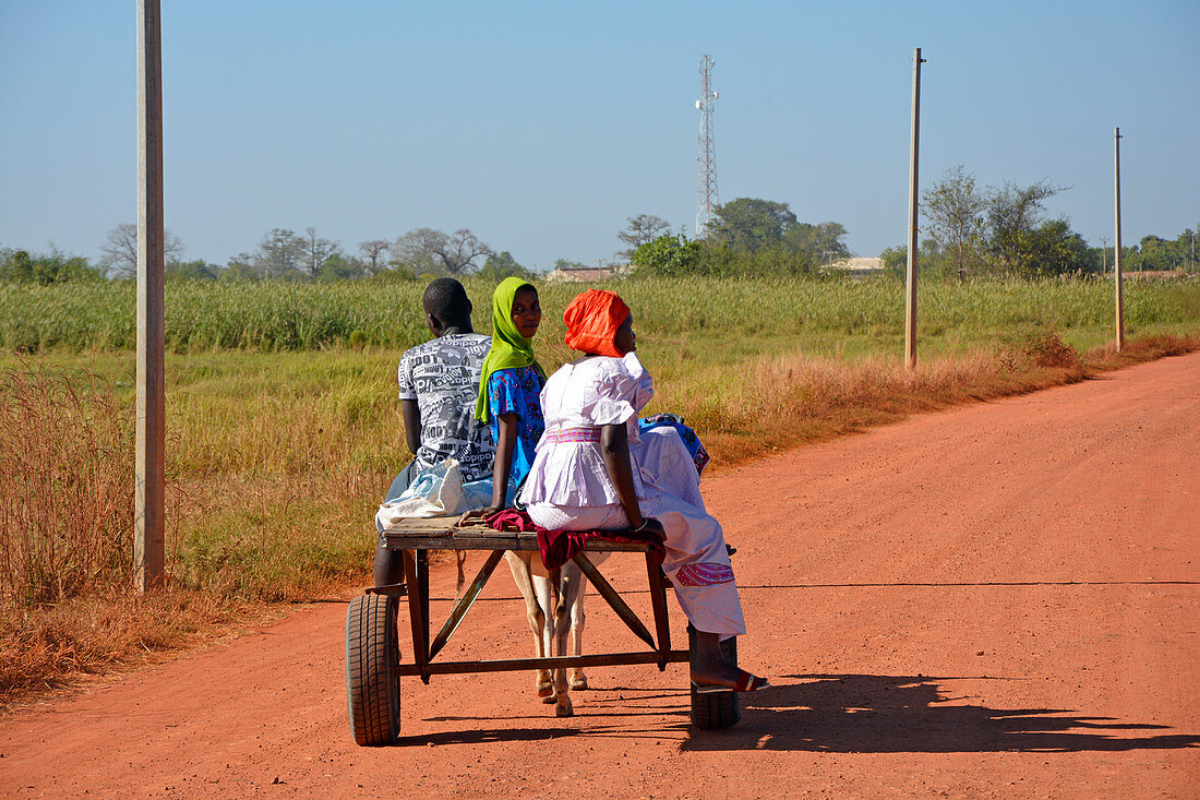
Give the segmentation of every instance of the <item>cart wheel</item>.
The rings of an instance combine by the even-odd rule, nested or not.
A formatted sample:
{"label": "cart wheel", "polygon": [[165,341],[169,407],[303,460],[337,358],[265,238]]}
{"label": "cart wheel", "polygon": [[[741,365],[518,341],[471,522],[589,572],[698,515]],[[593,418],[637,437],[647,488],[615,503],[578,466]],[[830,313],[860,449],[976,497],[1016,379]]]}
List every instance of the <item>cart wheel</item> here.
{"label": "cart wheel", "polygon": [[[741,712],[738,694],[734,692],[724,692],[709,694],[699,694],[693,690],[690,692],[691,706],[691,722],[698,728],[705,730],[727,728],[737,724],[741,718]],[[737,652],[736,637],[732,637],[721,642],[722,655],[733,664],[737,665]],[[688,624],[689,648],[695,648],[695,629]]]}
{"label": "cart wheel", "polygon": [[393,743],[399,734],[400,686],[397,670],[399,655],[397,636],[397,605],[394,599],[379,595],[369,594],[354,598],[348,610],[346,628],[346,682],[349,716],[353,735],[358,745],[375,746]]}

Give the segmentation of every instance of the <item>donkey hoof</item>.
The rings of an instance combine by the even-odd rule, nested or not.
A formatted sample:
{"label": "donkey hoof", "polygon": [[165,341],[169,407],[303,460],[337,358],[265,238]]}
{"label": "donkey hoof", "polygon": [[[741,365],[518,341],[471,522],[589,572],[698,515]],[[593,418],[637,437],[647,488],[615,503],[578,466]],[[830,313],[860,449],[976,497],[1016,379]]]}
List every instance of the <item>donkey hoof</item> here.
{"label": "donkey hoof", "polygon": [[587,677],[581,676],[580,677],[571,679],[570,684],[570,688],[573,690],[588,690],[589,688]]}
{"label": "donkey hoof", "polygon": [[556,708],[556,716],[560,718],[568,717],[572,717],[574,714],[572,705],[569,703],[565,705],[558,705]]}
{"label": "donkey hoof", "polygon": [[543,704],[553,704],[557,702],[557,698],[552,691],[548,694],[544,694],[544,695],[539,692],[539,695]]}
{"label": "donkey hoof", "polygon": [[554,694],[554,690],[552,685],[537,686],[537,696],[541,698],[546,702],[553,702]]}

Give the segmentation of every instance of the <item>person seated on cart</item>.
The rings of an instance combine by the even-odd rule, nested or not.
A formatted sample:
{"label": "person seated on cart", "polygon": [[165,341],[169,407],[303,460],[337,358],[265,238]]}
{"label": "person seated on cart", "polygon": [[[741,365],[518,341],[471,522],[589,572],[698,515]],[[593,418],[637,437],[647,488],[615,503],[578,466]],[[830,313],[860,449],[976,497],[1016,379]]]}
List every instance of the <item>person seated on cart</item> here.
{"label": "person seated on cart", "polygon": [[[434,338],[405,352],[400,360],[398,370],[399,396],[407,443],[415,458],[398,475],[385,496],[386,503],[401,496],[419,474],[449,459],[456,459],[462,480],[467,482],[490,476],[493,467],[494,447],[489,427],[474,418],[483,362],[491,346],[491,338],[474,332],[471,321],[472,305],[461,283],[451,278],[438,278],[427,287],[423,296],[425,319]],[[374,565],[375,586],[393,585],[404,581],[402,551],[387,549],[382,526],[376,521],[379,532]]]}
{"label": "person seated on cart", "polygon": [[533,341],[541,322],[542,313],[537,289],[520,277],[508,277],[498,285],[493,295],[492,346],[485,361],[475,412],[476,420],[488,425],[495,447],[491,502],[489,506],[468,511],[460,520],[460,525],[475,517],[487,517],[510,506],[515,490],[524,478],[533,462],[537,444],[545,430],[539,396],[546,379],[546,373],[534,356]]}
{"label": "person seated on cart", "polygon": [[690,670],[696,692],[753,691],[766,687],[767,681],[740,669],[722,657],[720,639],[745,634],[746,628],[721,525],[706,512],[699,490],[699,476],[679,434],[673,429],[639,434],[637,415],[653,397],[652,378],[638,361],[630,309],[614,292],[589,290],[576,297],[565,311],[566,345],[584,354],[549,377],[541,396],[546,430],[520,496],[533,523],[550,530],[632,530],[657,534],[665,545],[663,568],[688,619],[697,632]]}

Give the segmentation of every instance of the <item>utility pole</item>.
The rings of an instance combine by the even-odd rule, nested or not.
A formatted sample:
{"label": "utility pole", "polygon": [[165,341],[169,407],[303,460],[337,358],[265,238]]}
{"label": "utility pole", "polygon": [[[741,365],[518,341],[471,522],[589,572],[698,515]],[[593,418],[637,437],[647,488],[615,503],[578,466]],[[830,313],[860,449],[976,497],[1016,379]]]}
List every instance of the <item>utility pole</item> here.
{"label": "utility pole", "polygon": [[908,227],[906,317],[905,340],[905,361],[908,369],[914,369],[916,364],[917,292],[918,268],[917,248],[918,244],[918,189],[920,82],[921,64],[925,62],[921,57],[921,48],[915,48],[913,58],[913,79],[912,98],[909,223]]}
{"label": "utility pole", "polygon": [[136,0],[138,124],[138,215],[136,436],[134,565],[136,587],[140,593],[161,583],[164,569],[165,479],[164,295],[163,291],[164,249],[160,0]]}
{"label": "utility pole", "polygon": [[707,54],[700,59],[699,70],[702,76],[702,96],[694,105],[702,113],[699,139],[697,205],[695,235],[697,239],[707,238],[708,233],[707,226],[711,218],[712,210],[718,203],[717,176],[715,162],[715,151],[713,135],[713,111],[718,94],[711,86],[711,70],[715,64],[715,60]]}
{"label": "utility pole", "polygon": [[1121,352],[1124,346],[1123,299],[1122,256],[1120,185],[1120,153],[1119,144],[1121,137],[1118,126],[1114,131],[1115,217],[1115,252],[1114,256],[1116,329],[1116,339],[1115,344],[1117,352]]}

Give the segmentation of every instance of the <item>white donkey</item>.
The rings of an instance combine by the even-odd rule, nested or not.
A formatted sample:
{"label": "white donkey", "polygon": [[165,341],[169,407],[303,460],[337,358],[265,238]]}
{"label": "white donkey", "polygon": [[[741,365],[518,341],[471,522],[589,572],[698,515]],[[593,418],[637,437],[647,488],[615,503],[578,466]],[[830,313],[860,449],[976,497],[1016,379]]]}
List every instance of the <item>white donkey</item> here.
{"label": "white donkey", "polygon": [[[584,602],[586,578],[575,561],[569,561],[559,569],[559,587],[554,587],[538,551],[509,551],[505,554],[516,584],[524,597],[529,625],[534,636],[536,658],[566,654],[568,633],[570,634],[572,655],[582,655],[582,640],[585,623]],[[537,694],[546,704],[554,703],[557,717],[574,716],[568,689],[588,689],[587,679],[582,668],[573,667],[568,678],[566,667],[553,670],[538,669],[536,675]],[[587,555],[593,564],[600,564],[609,554],[592,552]],[[555,607],[555,594],[558,601]]]}

